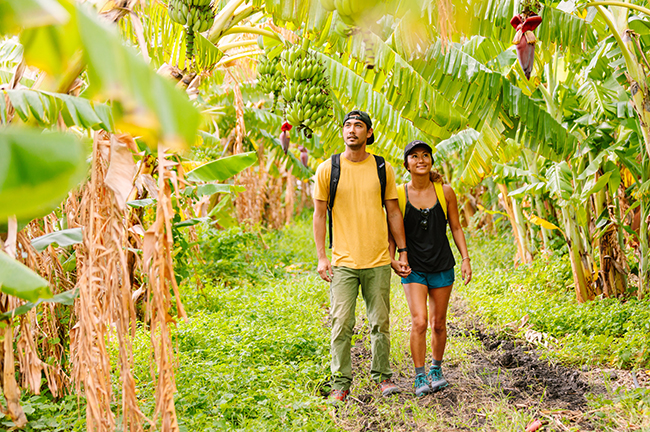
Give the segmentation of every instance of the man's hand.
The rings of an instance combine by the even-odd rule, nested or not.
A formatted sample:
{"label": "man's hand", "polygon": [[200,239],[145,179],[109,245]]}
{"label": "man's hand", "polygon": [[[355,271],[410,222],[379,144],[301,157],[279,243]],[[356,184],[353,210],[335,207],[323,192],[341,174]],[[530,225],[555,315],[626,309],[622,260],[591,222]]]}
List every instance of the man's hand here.
{"label": "man's hand", "polygon": [[472,272],[471,268],[470,261],[469,259],[466,259],[462,261],[461,267],[461,271],[462,277],[464,281],[464,285],[466,285],[471,281],[472,277]]}
{"label": "man's hand", "polygon": [[333,274],[331,264],[327,257],[319,259],[317,270],[321,278],[327,282],[331,282]]}
{"label": "man's hand", "polygon": [[406,277],[411,273],[411,269],[408,265],[408,263],[406,266],[400,261],[392,259],[391,266],[396,274],[401,277],[405,278]]}
{"label": "man's hand", "polygon": [[398,260],[391,259],[391,265],[397,275],[401,277],[407,277],[411,273],[411,269],[408,263],[407,254],[406,252],[401,252],[399,255]]}

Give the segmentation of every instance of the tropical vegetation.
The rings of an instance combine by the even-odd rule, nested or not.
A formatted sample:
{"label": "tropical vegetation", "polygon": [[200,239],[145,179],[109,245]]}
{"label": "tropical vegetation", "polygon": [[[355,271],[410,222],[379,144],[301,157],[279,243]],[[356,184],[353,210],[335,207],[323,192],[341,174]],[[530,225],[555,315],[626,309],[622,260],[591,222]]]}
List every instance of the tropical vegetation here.
{"label": "tropical vegetation", "polygon": [[[592,1],[386,0],[375,2],[266,0],[122,0],[80,2],[72,0],[7,0],[0,3],[0,301],[4,398],[9,426],[28,427],[31,401],[45,406],[41,393],[70,404],[66,396],[74,392],[85,400],[85,430],[180,430],[177,406],[196,413],[208,402],[180,399],[179,369],[198,362],[201,353],[190,353],[198,338],[223,338],[257,322],[259,313],[285,320],[279,300],[307,303],[305,326],[291,331],[300,342],[280,349],[282,334],[270,334],[264,345],[251,339],[249,352],[225,344],[204,354],[209,357],[274,355],[300,358],[301,373],[284,373],[285,363],[272,363],[282,379],[302,383],[304,396],[284,418],[291,424],[305,423],[316,406],[314,381],[322,380],[326,342],[315,321],[321,299],[279,289],[282,283],[262,280],[311,269],[312,259],[268,246],[261,230],[278,230],[310,210],[311,179],[318,164],[343,147],[339,124],[345,112],[356,107],[371,113],[376,139],[371,151],[386,157],[404,178],[400,149],[415,138],[436,144],[435,166],[460,195],[463,222],[470,232],[499,235],[517,249],[510,264],[540,273],[537,279],[506,274],[493,290],[480,283],[466,292],[472,308],[502,326],[524,309],[538,331],[551,333],[582,356],[556,356],[571,363],[598,362],[625,367],[648,367],[647,304],[650,287],[650,127],[647,50],[650,45],[650,11],[644,1]],[[256,302],[228,291],[234,286],[270,294],[245,317],[219,310],[220,301]],[[252,424],[225,395],[219,402],[224,425]],[[514,283],[550,290],[543,302],[532,293],[513,297],[506,287]],[[571,294],[540,281],[561,267]],[[260,396],[274,387],[269,385],[248,395],[261,406],[280,402]],[[505,313],[499,305],[507,300],[522,306]],[[260,370],[260,380],[271,379],[272,371]],[[533,16],[539,27],[522,27]],[[312,248],[306,241],[295,241],[294,247]],[[554,320],[535,312],[553,310]]]}

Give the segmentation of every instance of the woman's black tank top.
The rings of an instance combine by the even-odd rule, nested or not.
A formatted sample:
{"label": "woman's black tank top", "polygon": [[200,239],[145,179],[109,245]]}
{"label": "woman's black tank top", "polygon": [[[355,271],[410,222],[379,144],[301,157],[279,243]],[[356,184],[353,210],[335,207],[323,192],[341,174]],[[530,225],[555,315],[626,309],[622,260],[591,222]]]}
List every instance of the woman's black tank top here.
{"label": "woman's black tank top", "polygon": [[447,220],[439,201],[431,208],[421,210],[413,206],[408,199],[408,186],[405,184],[406,200],[404,223],[409,264],[413,271],[429,273],[434,273],[452,269],[456,263],[446,234]]}

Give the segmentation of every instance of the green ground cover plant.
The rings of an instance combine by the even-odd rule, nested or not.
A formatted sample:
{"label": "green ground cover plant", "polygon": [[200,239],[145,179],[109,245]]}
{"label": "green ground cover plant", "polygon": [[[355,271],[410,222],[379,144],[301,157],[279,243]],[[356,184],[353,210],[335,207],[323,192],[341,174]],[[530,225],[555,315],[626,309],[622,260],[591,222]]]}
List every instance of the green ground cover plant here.
{"label": "green ground cover plant", "polygon": [[[369,415],[354,403],[338,419],[324,402],[329,374],[328,288],[314,272],[316,264],[310,218],[303,217],[281,231],[265,231],[258,228],[200,229],[195,253],[183,255],[185,261],[176,263],[190,270],[180,290],[189,319],[177,322],[173,340],[177,348],[176,405],[181,431],[254,430],[294,430],[321,431],[353,429]],[[479,317],[498,331],[528,313],[530,328],[554,336],[558,342],[541,349],[547,356],[563,363],[636,367],[647,366],[648,337],[643,325],[649,321],[647,303],[632,300],[622,304],[609,300],[579,304],[574,300],[570,264],[560,253],[538,258],[532,264],[514,269],[512,241],[503,233],[493,237],[477,232],[468,235],[474,273],[474,281],[465,287],[458,276],[455,293]],[[373,405],[384,422],[408,420],[419,427],[441,423],[470,426],[465,403],[460,401],[453,415],[421,404],[407,396],[403,401],[384,401],[378,394],[365,365],[355,372],[354,395],[374,394]],[[55,402],[49,395],[24,397],[29,423],[25,430],[84,431],[85,403],[72,395]],[[625,418],[640,425],[649,408],[647,389],[611,391],[607,394],[593,396],[589,402],[593,412],[592,422],[604,430],[615,430]],[[397,379],[408,381],[413,371],[408,346],[410,318],[398,278],[392,277],[392,346],[391,359]],[[146,415],[153,416],[155,384],[150,373],[149,329],[139,326],[135,343],[137,391]],[[481,342],[467,336],[451,334],[446,355],[446,365],[458,367],[459,374],[471,369],[472,352],[481,349]],[[516,425],[525,425],[531,414],[516,411],[505,400],[492,400],[484,413],[495,430],[509,430]],[[369,350],[369,339],[365,328],[363,303],[358,303],[357,339]],[[451,309],[448,317],[453,325],[464,311]],[[117,365],[117,348],[113,347],[113,364]],[[115,379],[114,391],[119,394],[119,383]]]}
{"label": "green ground cover plant", "polygon": [[[614,299],[603,299],[582,303],[576,302],[568,255],[560,250],[537,258],[530,264],[513,268],[513,258],[516,251],[511,238],[505,232],[493,237],[475,231],[470,236],[468,243],[472,259],[474,276],[471,284],[465,286],[457,284],[457,293],[489,326],[498,331],[505,331],[509,324],[519,321],[525,316],[529,317],[527,327],[551,335],[550,343],[538,346],[539,351],[552,361],[590,368],[611,367],[638,370],[648,369],[650,365],[650,302],[633,299],[624,302]],[[588,397],[589,413],[587,417],[598,430],[646,430],[650,416],[650,394],[647,388],[627,389],[621,386],[616,388],[605,376],[606,393],[593,394]],[[520,330],[517,336],[524,337],[524,330]]]}
{"label": "green ground cover plant", "polygon": [[[198,253],[182,254],[183,261],[175,263],[193,273],[181,286],[181,295],[189,319],[177,321],[173,337],[177,348],[176,407],[181,431],[252,430],[290,430],[321,431],[336,430],[320,392],[327,385],[329,370],[329,332],[324,326],[329,302],[327,287],[313,271],[316,263],[309,219],[304,218],[283,231],[266,231],[256,228],[246,230],[238,227],[220,231],[206,228],[199,234]],[[72,395],[57,401],[48,394],[40,396],[25,396],[22,403],[29,419],[26,431],[81,431],[85,429],[85,401]],[[155,384],[149,371],[153,355],[150,349],[148,328],[139,324],[134,349],[136,367],[135,374],[138,395],[147,416],[151,418],[155,407]],[[114,338],[111,355],[112,365],[119,365],[117,345]],[[120,388],[115,368],[113,390],[118,395]]]}
{"label": "green ground cover plant", "polygon": [[520,320],[527,314],[529,323],[534,330],[548,334],[558,339],[558,344],[551,344],[546,354],[565,362],[575,364],[602,364],[625,368],[650,366],[650,302],[633,299],[624,302],[614,299],[609,299],[580,303],[575,300],[570,262],[567,256],[552,251],[548,254],[539,256],[530,264],[514,268],[512,259],[515,251],[512,240],[504,233],[494,237],[478,233],[472,234],[470,244],[474,275],[472,283],[466,286],[457,285],[461,296],[467,300],[471,308],[484,317],[488,323],[501,327]]}
{"label": "green ground cover plant", "polygon": [[[181,430],[193,431],[232,430],[299,430],[324,431],[334,429],[319,389],[326,384],[329,371],[328,356],[329,334],[323,326],[328,302],[327,288],[311,270],[315,265],[313,249],[308,220],[300,220],[287,230],[262,233],[259,229],[247,230],[236,228],[220,231],[209,229],[199,235],[197,261],[191,264],[197,269],[197,277],[189,280],[180,289],[189,319],[178,322],[174,336],[178,350],[177,388],[176,405]],[[146,351],[141,350],[137,373],[140,395],[148,394],[152,412],[154,383],[150,380]]]}
{"label": "green ground cover plant", "polygon": [[[39,395],[30,395],[25,393],[21,399],[21,405],[23,406],[28,422],[22,430],[28,432],[43,431],[52,432],[85,431],[85,416],[83,415],[85,408],[85,404],[83,400],[79,400],[76,395],[68,395],[58,399],[54,399],[49,392]],[[0,420],[0,432],[5,432],[13,429],[14,423],[10,420],[6,418]]]}

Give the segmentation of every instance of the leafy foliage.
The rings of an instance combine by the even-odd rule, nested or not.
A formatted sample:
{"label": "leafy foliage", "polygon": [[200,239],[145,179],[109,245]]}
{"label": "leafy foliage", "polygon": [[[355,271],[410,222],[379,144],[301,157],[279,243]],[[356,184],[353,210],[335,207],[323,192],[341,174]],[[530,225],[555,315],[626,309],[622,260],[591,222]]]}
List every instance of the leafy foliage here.
{"label": "leafy foliage", "polygon": [[[153,146],[161,139],[166,140],[168,144],[180,147],[194,141],[199,122],[199,114],[190,101],[169,82],[156,73],[129,48],[123,45],[117,31],[108,27],[82,5],[76,5],[68,9],[71,18],[65,26],[56,25],[36,28],[22,33],[21,40],[25,49],[25,60],[58,77],[80,60],[74,55],[82,49],[87,63],[90,86],[87,90],[88,97],[110,97],[114,100],[113,113],[120,128],[141,136],[143,140]],[[176,109],[170,110],[170,105]]]}
{"label": "leafy foliage", "polygon": [[53,232],[36,238],[31,241],[32,245],[37,252],[41,252],[51,245],[57,245],[61,247],[64,247],[83,242],[82,228],[72,228]]}
{"label": "leafy foliage", "polygon": [[0,131],[0,221],[14,214],[19,219],[30,219],[42,216],[53,210],[71,189],[79,183],[86,175],[85,147],[77,139],[70,135],[59,133],[48,133],[42,134],[34,130],[7,128]]}
{"label": "leafy foliage", "polygon": [[40,298],[47,298],[52,296],[51,291],[47,282],[23,264],[11,258],[4,252],[0,251],[0,290],[6,294],[12,295],[28,301],[36,301]]}
{"label": "leafy foliage", "polygon": [[187,174],[188,179],[194,181],[202,181],[206,182],[219,181],[224,181],[252,165],[257,161],[257,154],[254,152],[249,152],[223,158],[203,165],[194,169]]}
{"label": "leafy foliage", "polygon": [[[85,430],[85,417],[80,409],[80,404],[77,395],[68,395],[58,400],[53,400],[49,394],[37,395],[30,395],[26,393],[22,397],[21,403],[27,417],[28,422],[22,430],[29,432],[43,431],[45,430],[53,432],[69,432],[71,431],[80,432]],[[10,419],[0,420],[0,432],[11,430],[14,424]]]}

